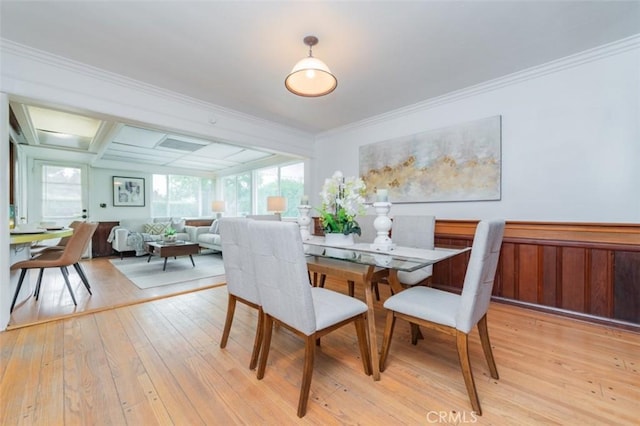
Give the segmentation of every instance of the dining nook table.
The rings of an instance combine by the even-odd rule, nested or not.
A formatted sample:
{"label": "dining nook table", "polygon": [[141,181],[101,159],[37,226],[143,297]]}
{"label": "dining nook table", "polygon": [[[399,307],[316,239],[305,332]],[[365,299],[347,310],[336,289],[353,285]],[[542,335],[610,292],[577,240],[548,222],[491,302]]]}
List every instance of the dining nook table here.
{"label": "dining nook table", "polygon": [[365,295],[365,302],[368,308],[367,319],[368,336],[373,372],[373,380],[380,380],[379,359],[379,353],[374,312],[374,298],[372,290],[372,282],[377,282],[386,278],[394,293],[399,293],[404,289],[397,276],[398,271],[404,271],[411,272],[434,264],[469,251],[470,247],[460,248],[436,248],[432,250],[398,246],[394,246],[391,250],[379,250],[366,243],[358,243],[347,246],[334,246],[327,244],[323,236],[312,236],[302,241],[307,259],[307,265],[309,272],[318,275],[330,276],[336,279],[361,285],[364,289]]}

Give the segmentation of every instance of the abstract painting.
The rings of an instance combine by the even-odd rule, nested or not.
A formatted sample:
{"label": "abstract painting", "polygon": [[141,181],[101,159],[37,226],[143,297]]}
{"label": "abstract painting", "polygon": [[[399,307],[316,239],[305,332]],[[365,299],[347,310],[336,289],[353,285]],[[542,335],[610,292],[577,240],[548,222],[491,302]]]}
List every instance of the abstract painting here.
{"label": "abstract painting", "polygon": [[374,202],[377,189],[387,189],[390,203],[501,200],[501,116],[495,116],[399,138],[361,146],[359,152],[359,172],[367,186],[367,201]]}

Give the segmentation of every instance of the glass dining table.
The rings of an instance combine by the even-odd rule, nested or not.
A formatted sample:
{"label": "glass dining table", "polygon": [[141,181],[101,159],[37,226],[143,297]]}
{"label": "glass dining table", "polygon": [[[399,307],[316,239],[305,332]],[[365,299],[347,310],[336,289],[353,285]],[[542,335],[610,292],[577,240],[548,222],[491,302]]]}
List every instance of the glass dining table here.
{"label": "glass dining table", "polygon": [[404,271],[411,272],[434,264],[469,251],[470,247],[462,248],[436,248],[432,250],[398,246],[388,251],[379,251],[364,242],[348,246],[332,246],[325,243],[324,237],[313,236],[303,242],[304,250],[307,257],[307,265],[310,273],[328,276],[363,286],[365,293],[365,299],[368,309],[367,319],[368,325],[368,334],[373,371],[373,377],[376,381],[380,379],[379,360],[379,351],[378,347],[374,313],[374,302],[371,283],[386,279],[394,293],[398,293],[404,289],[397,276],[397,271]]}

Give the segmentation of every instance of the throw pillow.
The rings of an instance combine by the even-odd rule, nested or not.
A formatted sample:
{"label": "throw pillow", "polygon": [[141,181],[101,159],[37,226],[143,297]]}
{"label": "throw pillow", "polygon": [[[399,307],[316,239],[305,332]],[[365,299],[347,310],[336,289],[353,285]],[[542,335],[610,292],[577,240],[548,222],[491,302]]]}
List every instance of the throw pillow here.
{"label": "throw pillow", "polygon": [[168,227],[170,224],[167,222],[158,222],[156,223],[148,223],[144,225],[144,232],[153,235],[162,235]]}
{"label": "throw pillow", "polygon": [[218,219],[215,219],[212,223],[209,229],[209,233],[215,234],[219,234],[219,223]]}
{"label": "throw pillow", "polygon": [[174,229],[175,229],[177,233],[181,233],[185,232],[185,227],[186,221],[185,219],[173,218],[171,221],[170,226]]}

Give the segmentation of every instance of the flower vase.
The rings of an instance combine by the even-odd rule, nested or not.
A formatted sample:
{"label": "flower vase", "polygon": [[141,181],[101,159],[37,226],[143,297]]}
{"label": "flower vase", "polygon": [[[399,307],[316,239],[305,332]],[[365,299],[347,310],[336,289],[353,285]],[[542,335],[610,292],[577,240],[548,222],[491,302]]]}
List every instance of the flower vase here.
{"label": "flower vase", "polygon": [[325,233],[325,244],[338,247],[354,245],[354,239],[353,234],[347,234],[347,235],[340,233]]}
{"label": "flower vase", "polygon": [[331,248],[329,247],[325,248],[325,256],[341,259],[349,259],[353,258],[354,254],[352,251],[343,249],[354,244],[354,239],[353,234],[331,233],[325,233],[325,244],[336,248]]}

